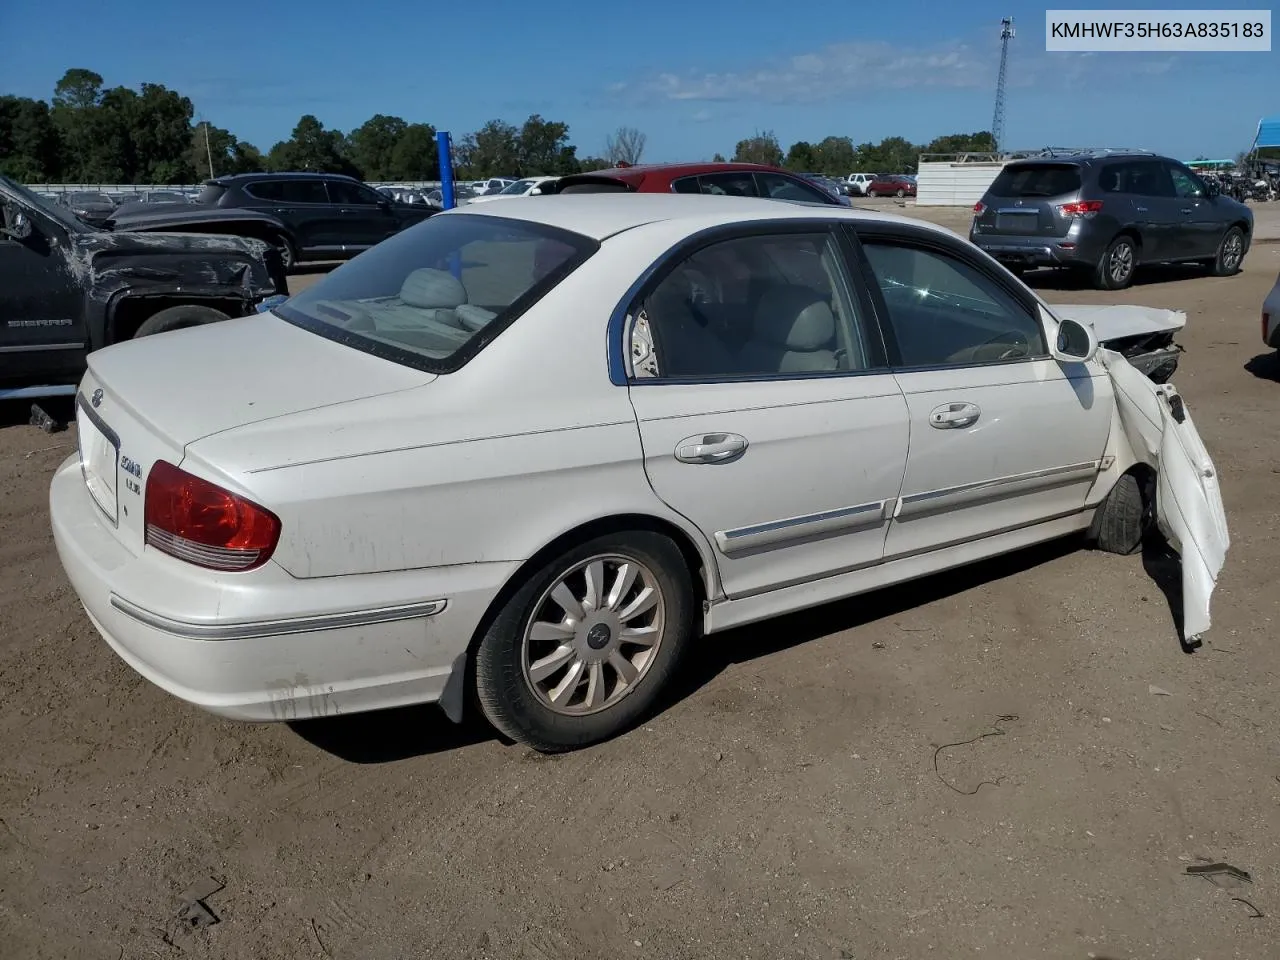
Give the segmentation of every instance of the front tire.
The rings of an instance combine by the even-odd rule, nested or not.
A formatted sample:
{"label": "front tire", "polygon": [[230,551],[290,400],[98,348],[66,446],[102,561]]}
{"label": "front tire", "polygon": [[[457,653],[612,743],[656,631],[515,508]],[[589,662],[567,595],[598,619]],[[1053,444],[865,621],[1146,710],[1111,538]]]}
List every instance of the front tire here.
{"label": "front tire", "polygon": [[1220,277],[1232,276],[1240,271],[1244,255],[1244,232],[1237,226],[1233,226],[1226,233],[1220,243],[1217,254],[1210,266],[1212,275]]}
{"label": "front tire", "polygon": [[542,752],[561,752],[601,742],[631,727],[655,702],[672,674],[694,630],[696,600],[688,568],[678,547],[669,538],[646,530],[604,535],[572,548],[541,567],[521,585],[502,607],[482,638],[475,656],[476,693],[484,716],[504,735]]}
{"label": "front tire", "polygon": [[900,199],[904,198],[906,196],[906,192],[904,188],[900,188],[896,191],[895,196]]}
{"label": "front tire", "polygon": [[292,242],[287,236],[280,234],[274,237],[272,244],[280,255],[283,266],[286,273],[292,272],[297,267],[297,254]]}
{"label": "front tire", "polygon": [[1102,290],[1120,290],[1128,287],[1132,282],[1137,263],[1138,250],[1133,238],[1127,235],[1122,235],[1113,240],[1104,253],[1095,271],[1095,286]]}
{"label": "front tire", "polygon": [[1139,477],[1133,472],[1122,475],[1097,509],[1090,528],[1088,536],[1094,547],[1102,551],[1122,555],[1131,555],[1141,548],[1144,538],[1154,519],[1152,491],[1144,489]]}
{"label": "front tire", "polygon": [[222,321],[230,319],[228,315],[213,308],[197,304],[186,304],[172,307],[159,311],[142,323],[134,334],[135,338]]}

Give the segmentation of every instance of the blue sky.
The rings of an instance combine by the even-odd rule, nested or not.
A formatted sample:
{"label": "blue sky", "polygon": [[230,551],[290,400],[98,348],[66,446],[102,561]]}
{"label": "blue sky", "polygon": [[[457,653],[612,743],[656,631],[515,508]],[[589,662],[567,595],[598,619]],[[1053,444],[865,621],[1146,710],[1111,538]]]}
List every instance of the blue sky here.
{"label": "blue sky", "polygon": [[[1047,54],[1044,49],[1044,4],[901,0],[891,3],[755,0],[694,4],[663,0],[627,4],[492,0],[470,6],[381,0],[364,2],[271,0],[251,6],[182,4],[167,0],[0,1],[0,35],[7,39],[0,63],[0,92],[47,98],[65,68],[93,68],[109,85],[160,82],[191,97],[200,116],[265,149],[287,136],[300,114],[313,112],[328,126],[348,130],[378,111],[432,124],[459,137],[495,117],[518,123],[532,113],[567,122],[581,156],[601,152],[607,133],[625,123],[647,133],[649,160],[698,159],[731,152],[737,139],[771,128],[783,143],[835,134],[863,141],[898,134],[922,142],[940,134],[990,128],[998,62],[1000,17],[1015,15],[1019,34],[1012,44],[1006,130],[1007,146],[1133,145],[1181,156],[1230,156],[1248,147],[1259,116],[1280,113],[1280,53],[1220,54]],[[1198,1],[1181,5],[1196,9],[1262,7],[1259,3]],[[1174,4],[1131,1],[1124,8],[1168,8]]]}

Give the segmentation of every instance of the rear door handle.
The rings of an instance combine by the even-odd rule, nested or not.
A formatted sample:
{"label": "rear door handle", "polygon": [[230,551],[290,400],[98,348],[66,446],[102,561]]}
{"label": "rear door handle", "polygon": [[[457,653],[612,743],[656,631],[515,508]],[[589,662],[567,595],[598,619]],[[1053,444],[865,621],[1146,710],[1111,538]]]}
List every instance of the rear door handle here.
{"label": "rear door handle", "polygon": [[1148,208],[1144,206],[1135,206],[1135,211],[1142,213],[1148,212]]}
{"label": "rear door handle", "polygon": [[1193,212],[1193,208],[1182,208],[1181,211],[1184,214],[1190,214]]}
{"label": "rear door handle", "polygon": [[981,413],[980,409],[976,404],[965,402],[953,402],[934,408],[929,415],[929,422],[932,427],[940,429],[962,429],[971,426],[979,420]]}
{"label": "rear door handle", "polygon": [[745,438],[736,434],[716,433],[687,437],[679,443],[675,451],[675,456],[678,461],[693,464],[714,464],[730,462],[737,459],[746,451],[748,443]]}

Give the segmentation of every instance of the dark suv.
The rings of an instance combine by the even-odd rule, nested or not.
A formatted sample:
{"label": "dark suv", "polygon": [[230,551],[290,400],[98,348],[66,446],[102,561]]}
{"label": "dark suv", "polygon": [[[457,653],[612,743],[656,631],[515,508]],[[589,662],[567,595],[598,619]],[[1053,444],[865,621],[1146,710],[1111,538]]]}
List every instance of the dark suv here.
{"label": "dark suv", "polygon": [[196,203],[134,205],[118,212],[113,222],[115,230],[144,231],[229,233],[263,239],[277,248],[288,269],[300,261],[347,259],[437,212],[427,204],[408,204],[389,198],[351,177],[333,174],[287,173],[232,175],[207,181]]}
{"label": "dark suv", "polygon": [[1121,289],[1131,284],[1136,266],[1156,262],[1202,262],[1218,277],[1238,273],[1253,236],[1253,214],[1245,205],[1225,196],[1181,163],[1151,153],[1091,153],[1008,162],[975,208],[969,239],[1015,272],[1038,266],[1087,268],[1099,289]]}

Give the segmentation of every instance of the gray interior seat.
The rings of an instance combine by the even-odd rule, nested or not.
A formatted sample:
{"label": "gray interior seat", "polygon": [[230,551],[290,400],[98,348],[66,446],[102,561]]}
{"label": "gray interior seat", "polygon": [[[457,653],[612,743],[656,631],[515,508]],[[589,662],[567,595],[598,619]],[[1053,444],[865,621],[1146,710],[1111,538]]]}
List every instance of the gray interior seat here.
{"label": "gray interior seat", "polygon": [[809,287],[786,285],[769,288],[760,298],[755,313],[753,337],[741,348],[739,366],[745,372],[767,372],[788,373],[834,371],[841,368],[835,352],[835,318],[828,300],[824,295]]}

